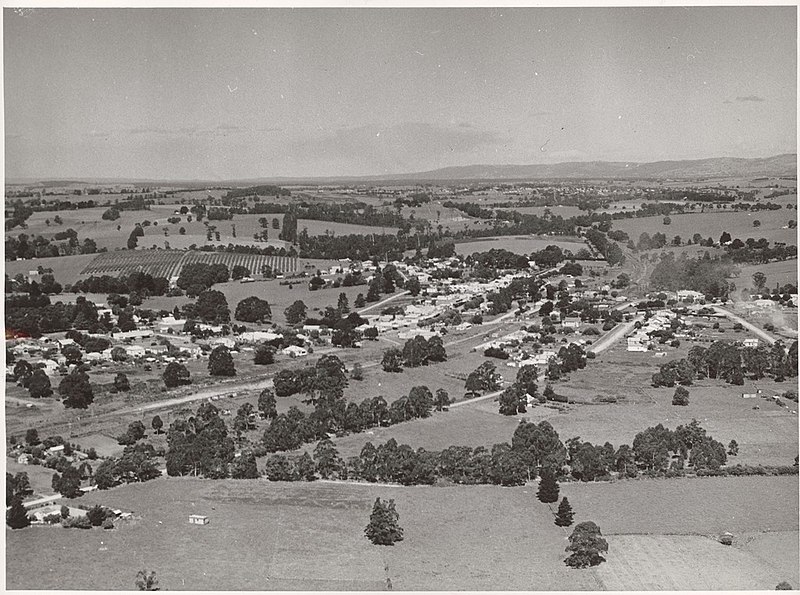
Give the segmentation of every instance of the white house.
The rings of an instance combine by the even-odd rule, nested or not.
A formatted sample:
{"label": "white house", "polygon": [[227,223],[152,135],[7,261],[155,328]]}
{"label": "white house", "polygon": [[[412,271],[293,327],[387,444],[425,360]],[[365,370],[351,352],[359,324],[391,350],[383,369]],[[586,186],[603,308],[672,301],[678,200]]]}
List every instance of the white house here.
{"label": "white house", "polygon": [[302,347],[292,345],[283,349],[282,353],[290,357],[302,357],[308,355],[308,350]]}
{"label": "white house", "polygon": [[743,343],[744,347],[748,347],[753,348],[758,347],[759,343],[759,339],[755,338],[746,338],[748,339],[744,339]]}

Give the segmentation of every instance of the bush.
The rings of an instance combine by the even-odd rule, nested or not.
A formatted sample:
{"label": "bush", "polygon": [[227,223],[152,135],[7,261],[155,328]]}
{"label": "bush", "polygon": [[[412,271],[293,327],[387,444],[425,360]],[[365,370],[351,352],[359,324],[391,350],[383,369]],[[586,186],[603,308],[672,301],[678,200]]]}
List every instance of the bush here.
{"label": "bush", "polygon": [[62,527],[67,528],[90,529],[92,525],[88,517],[89,516],[80,516],[78,517],[69,517],[62,520]]}

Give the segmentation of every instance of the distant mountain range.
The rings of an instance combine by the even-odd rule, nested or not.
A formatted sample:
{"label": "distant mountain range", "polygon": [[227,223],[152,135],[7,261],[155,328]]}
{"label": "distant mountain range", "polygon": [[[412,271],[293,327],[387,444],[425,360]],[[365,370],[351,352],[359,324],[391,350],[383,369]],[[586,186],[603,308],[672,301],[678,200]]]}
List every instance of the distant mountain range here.
{"label": "distant mountain range", "polygon": [[698,160],[661,161],[648,163],[595,161],[591,162],[569,162],[553,164],[513,165],[478,165],[443,168],[426,172],[393,176],[394,179],[444,180],[511,180],[561,178],[666,179],[686,179],[695,178],[795,176],[797,171],[797,154],[784,154],[766,158],[713,158]]}
{"label": "distant mountain range", "polygon": [[[600,161],[521,165],[476,165],[448,167],[422,172],[368,176],[311,177],[282,177],[229,180],[175,180],[88,178],[69,180],[60,180],[55,184],[142,184],[168,186],[243,186],[261,184],[389,183],[481,181],[516,181],[538,179],[640,179],[683,180],[703,178],[764,177],[797,176],[797,153],[762,158],[731,158],[727,157],[692,160],[661,161],[645,163]],[[42,185],[53,186],[53,180],[7,179],[6,184]]]}

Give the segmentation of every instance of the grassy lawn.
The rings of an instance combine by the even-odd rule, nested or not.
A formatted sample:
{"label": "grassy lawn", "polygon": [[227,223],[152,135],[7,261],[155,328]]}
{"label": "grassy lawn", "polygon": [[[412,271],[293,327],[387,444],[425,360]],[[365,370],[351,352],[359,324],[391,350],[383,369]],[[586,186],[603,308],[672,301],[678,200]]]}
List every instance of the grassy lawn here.
{"label": "grassy lawn", "polygon": [[[622,536],[638,533],[696,535],[798,527],[796,478],[738,478],[695,480],[648,480],[610,484],[573,484],[561,486],[576,510],[576,521],[596,520],[612,546],[608,565],[597,570],[572,570],[563,565],[567,531],[553,525],[550,507],[535,500],[535,487],[503,488],[489,486],[427,487],[390,487],[331,484],[275,484],[263,480],[217,481],[165,478],[84,496],[81,504],[99,503],[135,512],[136,520],[111,531],[70,531],[58,528],[34,527],[19,531],[7,531],[7,587],[13,589],[132,589],[137,569],[156,570],[163,590],[323,590],[383,589],[387,575],[398,590],[598,590],[615,568],[616,555],[622,560],[637,553]],[[663,551],[673,551],[696,564],[724,564],[732,568],[761,569],[760,558],[742,550],[699,547],[697,541],[683,540],[670,547],[641,548],[648,554],[644,562],[657,565]],[[376,496],[395,499],[406,539],[393,547],[371,546],[362,534]],[[704,573],[686,573],[686,589],[705,588]],[[211,524],[196,527],[187,523],[188,514],[208,514]],[[657,572],[651,576],[665,582],[671,573]],[[673,583],[653,584],[650,588],[670,588]]]}

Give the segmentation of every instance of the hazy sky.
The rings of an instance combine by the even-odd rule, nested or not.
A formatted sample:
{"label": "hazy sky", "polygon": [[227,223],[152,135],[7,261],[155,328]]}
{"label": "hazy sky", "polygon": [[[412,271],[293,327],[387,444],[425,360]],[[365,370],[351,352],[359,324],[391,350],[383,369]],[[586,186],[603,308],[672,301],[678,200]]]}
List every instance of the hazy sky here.
{"label": "hazy sky", "polygon": [[796,7],[717,8],[337,9],[66,9],[4,10],[5,159],[6,177],[139,177],[173,179],[225,179],[249,177],[355,175],[418,171],[453,165],[603,160],[640,161],[727,156],[756,157],[796,151]]}

